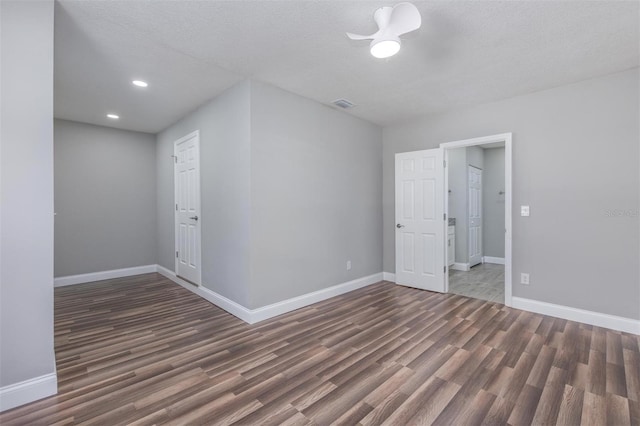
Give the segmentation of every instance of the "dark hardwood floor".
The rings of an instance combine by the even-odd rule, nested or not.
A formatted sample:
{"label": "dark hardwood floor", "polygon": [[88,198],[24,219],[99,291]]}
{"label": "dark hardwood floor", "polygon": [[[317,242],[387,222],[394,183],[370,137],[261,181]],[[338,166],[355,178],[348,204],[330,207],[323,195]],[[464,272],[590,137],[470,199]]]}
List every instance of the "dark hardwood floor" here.
{"label": "dark hardwood floor", "polygon": [[0,414],[0,424],[242,424],[247,425],[332,424],[446,425],[502,424],[623,425],[640,423],[640,337],[504,307],[500,304],[455,295],[425,292],[384,282],[254,325],[248,325],[155,273],[55,289],[55,333],[59,394]]}

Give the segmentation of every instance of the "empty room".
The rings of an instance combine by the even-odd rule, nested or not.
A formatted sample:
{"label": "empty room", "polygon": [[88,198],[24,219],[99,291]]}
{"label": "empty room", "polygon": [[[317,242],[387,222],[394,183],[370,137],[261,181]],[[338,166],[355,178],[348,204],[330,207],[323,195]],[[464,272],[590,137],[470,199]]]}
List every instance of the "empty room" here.
{"label": "empty room", "polygon": [[640,1],[367,1],[335,0],[159,1],[1,0],[0,5],[0,425],[96,424],[179,425],[530,425],[640,425]]}

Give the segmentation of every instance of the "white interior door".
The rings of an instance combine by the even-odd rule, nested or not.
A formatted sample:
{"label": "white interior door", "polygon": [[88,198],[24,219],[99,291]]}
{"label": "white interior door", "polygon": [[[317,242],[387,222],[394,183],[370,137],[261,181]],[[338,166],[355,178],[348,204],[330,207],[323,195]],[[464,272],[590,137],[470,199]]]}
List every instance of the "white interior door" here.
{"label": "white interior door", "polygon": [[468,166],[468,200],[469,212],[468,217],[469,229],[468,233],[469,255],[469,266],[471,267],[482,262],[483,251],[482,242],[482,170],[472,166]]}
{"label": "white interior door", "polygon": [[395,207],[396,229],[396,283],[412,287],[439,292],[445,292],[445,259],[444,184],[443,149],[432,149],[423,151],[395,154]]}
{"label": "white interior door", "polygon": [[176,260],[176,275],[196,285],[201,285],[201,241],[200,178],[199,133],[195,132],[176,141],[174,145],[175,171],[174,177],[175,193],[175,222]]}

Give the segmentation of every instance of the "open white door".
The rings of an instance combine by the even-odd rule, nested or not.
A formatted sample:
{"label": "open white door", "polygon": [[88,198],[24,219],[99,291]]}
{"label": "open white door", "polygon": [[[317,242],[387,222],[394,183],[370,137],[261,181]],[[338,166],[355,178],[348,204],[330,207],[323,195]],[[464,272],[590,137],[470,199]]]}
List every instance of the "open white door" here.
{"label": "open white door", "polygon": [[395,207],[396,229],[396,283],[408,286],[432,291],[445,292],[445,264],[444,185],[443,149],[428,150],[395,154]]}
{"label": "open white door", "polygon": [[176,274],[180,277],[196,285],[201,285],[201,241],[200,182],[199,133],[196,131],[176,141],[174,145],[175,171],[174,177],[175,193],[175,209]]}
{"label": "open white door", "polygon": [[482,170],[473,166],[468,166],[468,222],[469,226],[468,233],[468,240],[469,266],[472,267],[482,262],[483,253],[482,204]]}

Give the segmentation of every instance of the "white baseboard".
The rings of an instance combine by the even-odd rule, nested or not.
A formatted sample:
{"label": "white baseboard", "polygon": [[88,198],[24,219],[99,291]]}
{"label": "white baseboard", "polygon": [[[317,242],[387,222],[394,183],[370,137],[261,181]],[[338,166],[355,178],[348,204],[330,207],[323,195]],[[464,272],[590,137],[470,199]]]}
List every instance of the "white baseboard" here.
{"label": "white baseboard", "polygon": [[383,273],[378,273],[360,278],[299,296],[279,302],[255,309],[251,310],[252,317],[250,323],[259,322],[309,305],[361,288],[380,282],[383,278]]}
{"label": "white baseboard", "polygon": [[483,263],[497,264],[504,265],[505,263],[505,259],[503,258],[487,256],[484,256],[483,259]]}
{"label": "white baseboard", "polygon": [[512,297],[512,307],[515,308],[537,313],[574,321],[611,329],[640,335],[640,320],[638,320],[585,310],[566,306],[553,304],[525,298],[516,297]]}
{"label": "white baseboard", "polygon": [[[181,279],[172,271],[159,265],[147,265],[137,267],[55,278],[54,283],[55,287],[84,283],[149,273],[157,272],[244,321],[251,324],[301,308],[378,282],[383,279],[383,273],[379,273],[340,284],[262,307],[254,309],[250,309],[211,290],[203,286],[196,286]],[[391,274],[394,281],[396,275]]]}
{"label": "white baseboard", "polygon": [[383,280],[395,283],[395,273],[383,272]]}
{"label": "white baseboard", "polygon": [[[157,272],[244,321],[251,324],[277,316],[384,280],[395,283],[395,274],[387,272],[379,273],[364,277],[255,309],[249,309],[203,286],[196,286],[178,278],[174,272],[159,265],[147,265],[137,267],[55,278],[54,285],[56,287],[149,273]],[[528,311],[640,335],[640,320],[637,320],[524,298],[512,297],[512,307]],[[0,389],[0,411],[54,394],[57,390],[56,374],[55,373],[12,385]],[[469,263],[454,263],[451,269],[469,271]],[[490,261],[498,258],[485,257],[486,263],[499,263]]]}
{"label": "white baseboard", "polygon": [[98,281],[109,279],[131,276],[148,273],[157,272],[157,265],[153,264],[154,265],[147,265],[135,267],[112,270],[83,274],[60,277],[54,278],[54,287],[58,287]]}
{"label": "white baseboard", "polygon": [[157,272],[199,296],[228,312],[246,322],[252,325],[252,311],[249,309],[203,286],[198,286],[185,281],[176,276],[175,272],[157,264]]}
{"label": "white baseboard", "polygon": [[455,262],[452,267],[450,268],[454,270],[465,271],[469,271],[470,269],[469,263],[461,263]]}
{"label": "white baseboard", "polygon": [[254,309],[250,309],[231,300],[213,291],[202,286],[196,286],[178,278],[174,272],[159,265],[157,265],[157,272],[172,280],[183,287],[205,299],[249,324],[253,324],[330,298],[376,283],[381,281],[383,277],[383,273],[378,273],[292,298]]}
{"label": "white baseboard", "polygon": [[28,403],[53,395],[57,394],[57,377],[55,372],[52,373],[0,388],[0,412]]}

